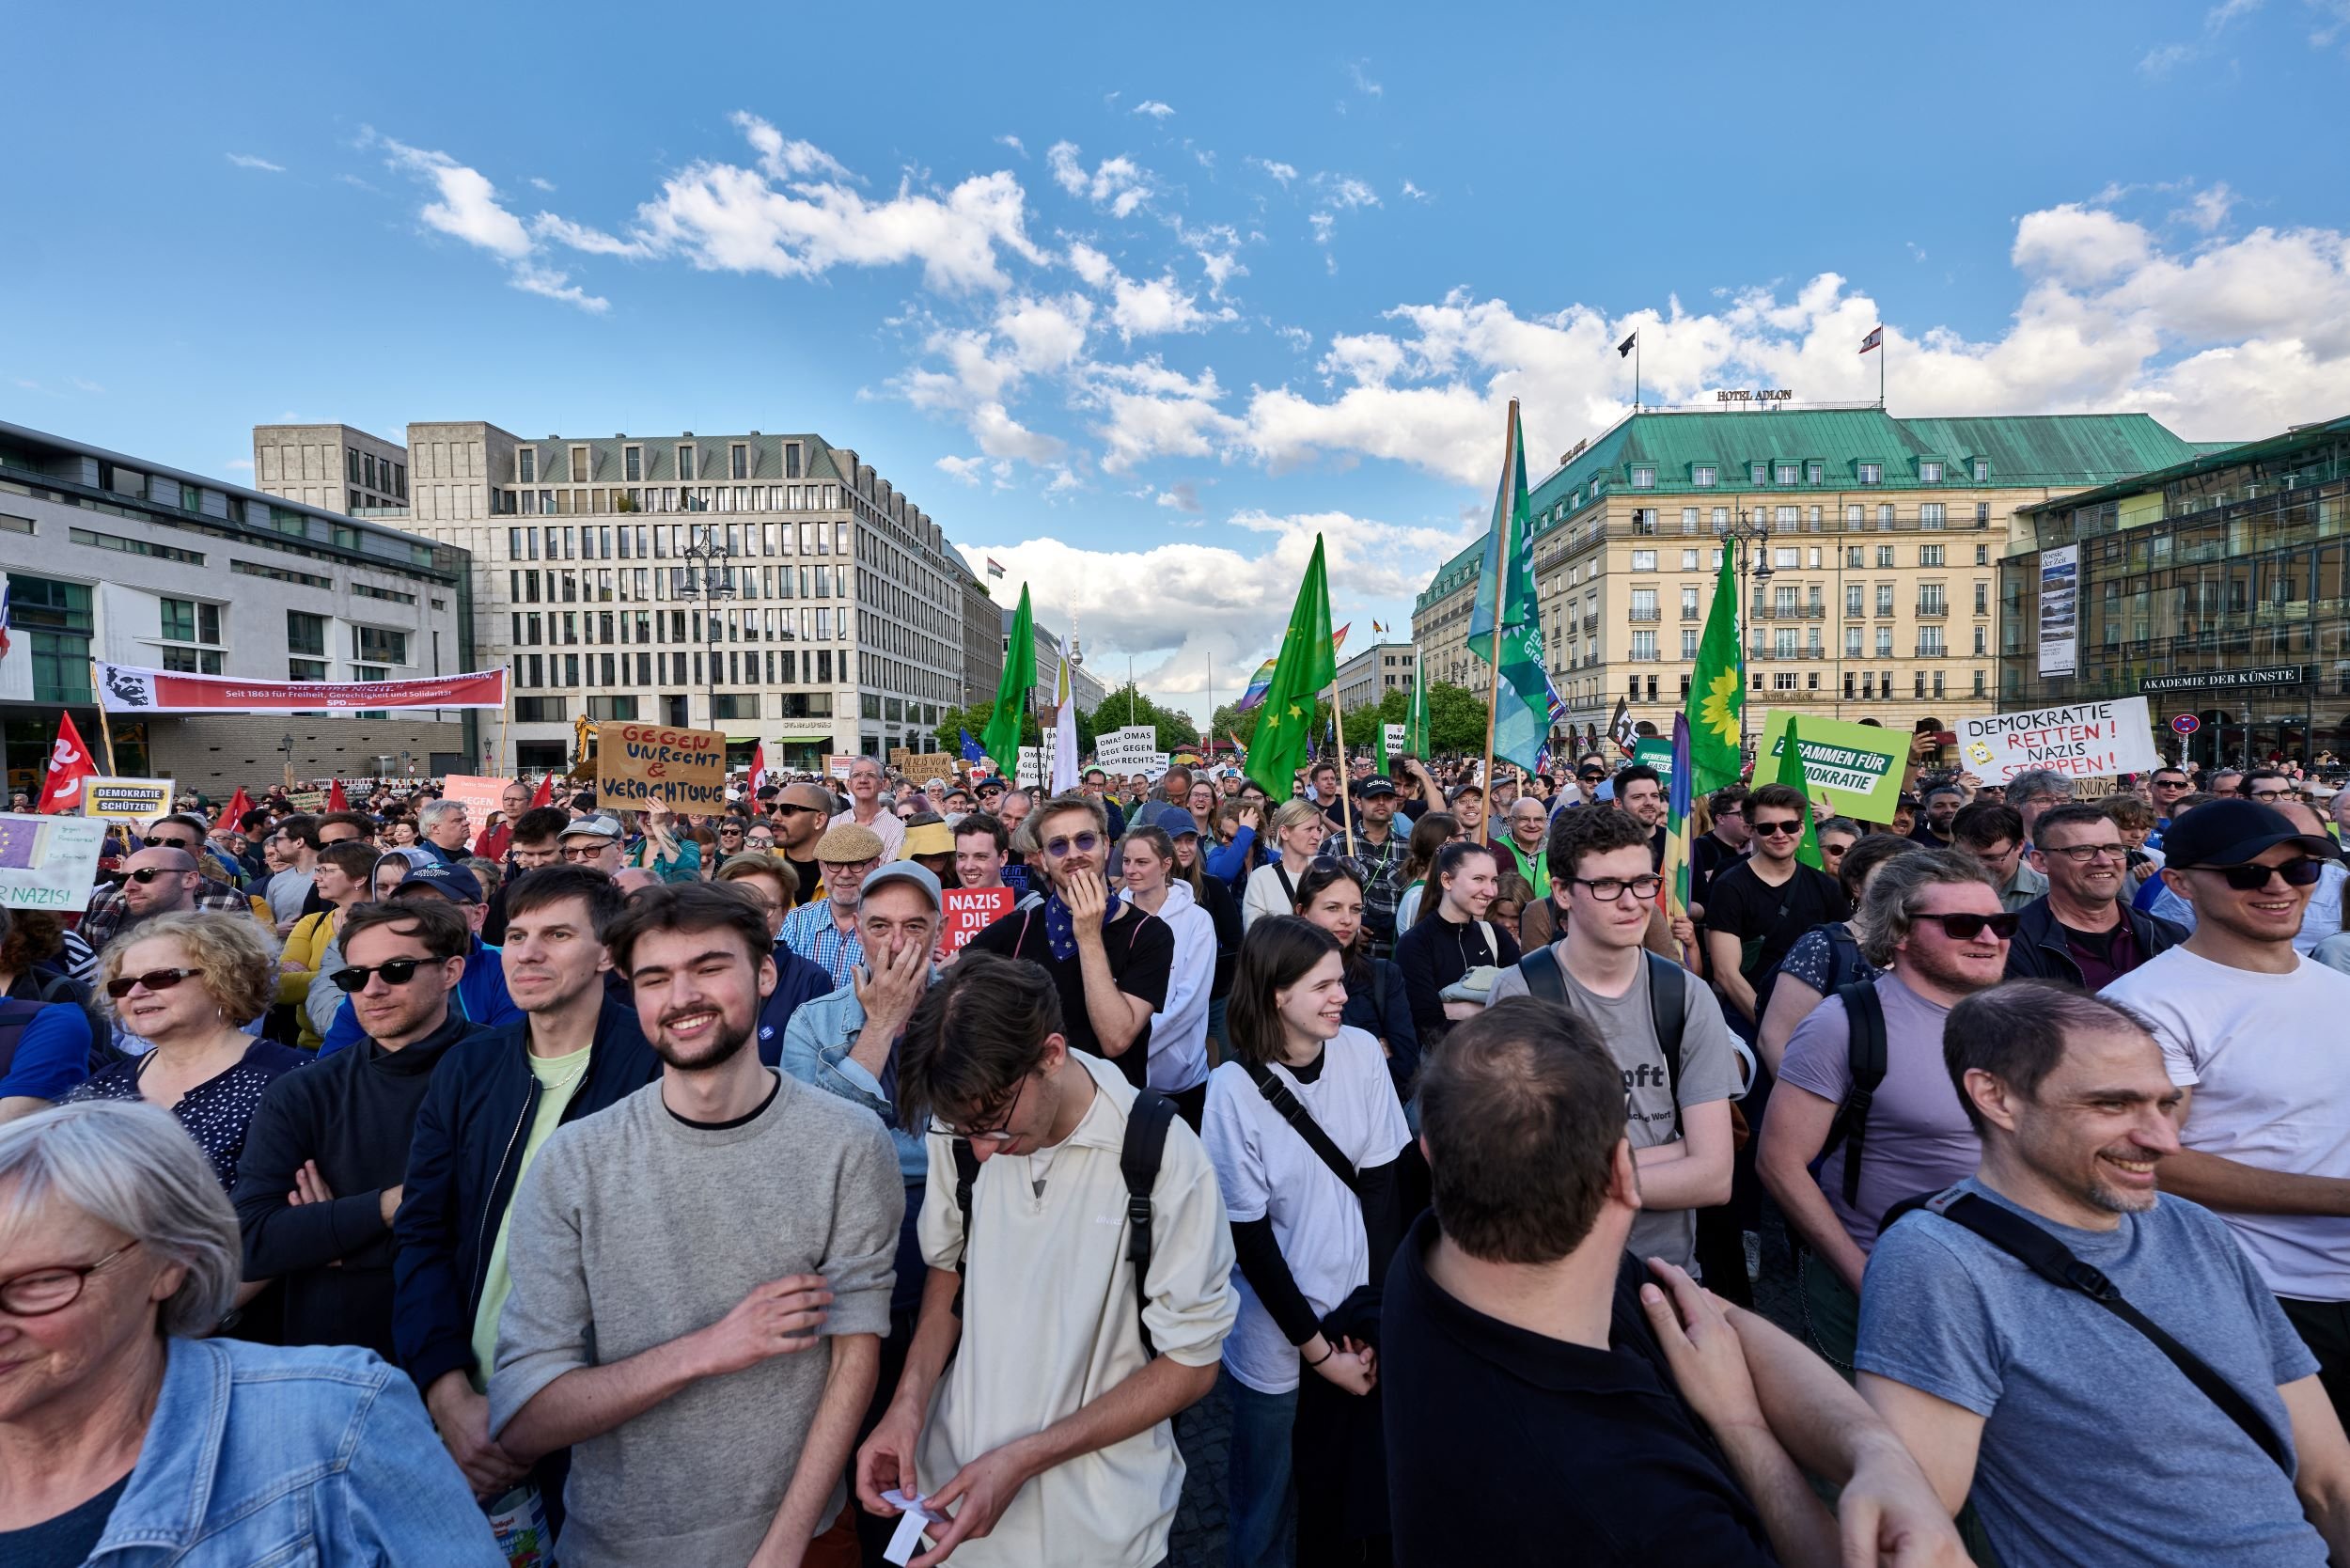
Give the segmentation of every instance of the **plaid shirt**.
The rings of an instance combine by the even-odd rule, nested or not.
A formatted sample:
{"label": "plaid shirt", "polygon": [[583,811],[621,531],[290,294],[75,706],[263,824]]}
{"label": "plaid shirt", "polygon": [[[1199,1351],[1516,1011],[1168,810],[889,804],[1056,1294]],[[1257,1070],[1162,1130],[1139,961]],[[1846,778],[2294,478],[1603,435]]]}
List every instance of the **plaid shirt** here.
{"label": "plaid shirt", "polygon": [[1409,828],[1400,821],[1392,824],[1384,844],[1374,844],[1358,829],[1355,838],[1356,854],[1349,855],[1344,853],[1345,836],[1334,833],[1325,840],[1320,857],[1346,867],[1362,881],[1364,891],[1364,919],[1375,956],[1387,956],[1396,939],[1397,912],[1402,890],[1399,872],[1407,855]]}
{"label": "plaid shirt", "polygon": [[[92,900],[77,930],[92,949],[102,949],[127,926],[134,923],[120,884],[97,894]],[[247,896],[226,883],[206,876],[201,877],[193,902],[196,912],[236,912],[254,918],[254,912]]]}
{"label": "plaid shirt", "polygon": [[778,939],[791,949],[825,969],[837,988],[851,986],[854,969],[864,963],[861,937],[854,926],[845,933],[838,929],[828,898],[795,908],[784,917]]}

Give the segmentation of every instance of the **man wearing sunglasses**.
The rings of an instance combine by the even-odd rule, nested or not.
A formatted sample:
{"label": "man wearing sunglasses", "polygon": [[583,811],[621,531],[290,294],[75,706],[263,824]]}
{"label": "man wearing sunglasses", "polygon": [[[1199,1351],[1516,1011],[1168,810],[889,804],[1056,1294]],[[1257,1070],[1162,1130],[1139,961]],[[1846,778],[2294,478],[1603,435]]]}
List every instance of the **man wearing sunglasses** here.
{"label": "man wearing sunglasses", "polygon": [[358,905],[343,917],[342,965],[331,978],[352,1000],[364,1037],[356,1046],[286,1076],[284,1093],[265,1090],[251,1121],[232,1195],[244,1238],[246,1277],[279,1279],[285,1302],[285,1343],[357,1344],[392,1358],[393,1218],[402,1194],[413,1129],[436,1063],[474,1028],[449,1001],[462,973],[471,932],[463,917],[440,900],[419,899],[410,903]]}
{"label": "man wearing sunglasses", "polygon": [[[1940,1190],[1974,1173],[1981,1144],[1954,1091],[1943,1055],[1946,1022],[1955,1003],[2000,982],[2018,916],[2004,910],[1981,866],[1955,852],[1927,850],[1888,859],[1872,877],[1855,930],[1862,934],[1862,957],[1884,971],[1874,981],[1839,989],[1804,1019],[1788,1041],[1757,1147],[1757,1173],[1785,1211],[1797,1246],[1807,1328],[1813,1346],[1842,1369],[1852,1366],[1862,1275],[1887,1209],[1914,1194]],[[1872,1002],[1883,1042],[1883,1075],[1868,1097],[1856,1096],[1852,1008]]]}
{"label": "man wearing sunglasses", "polygon": [[2049,892],[2018,910],[2020,924],[2007,954],[2006,977],[2059,980],[2095,992],[2186,938],[2184,927],[2131,908],[2122,900],[2127,854],[2118,824],[2096,805],[2071,803],[2050,808],[2039,818],[2030,859],[2049,881]]}
{"label": "man wearing sunglasses", "polygon": [[2195,928],[2184,942],[2114,982],[2102,995],[2145,1016],[2162,1048],[2170,1081],[2187,1090],[2180,1134],[2184,1149],[2162,1162],[2162,1188],[2212,1209],[2226,1219],[2320,1363],[2323,1383],[2338,1412],[2350,1403],[2350,1247],[2344,1241],[2350,1189],[2350,1058],[2339,1033],[2350,1012],[2350,979],[2295,949],[2305,907],[2321,878],[2331,840],[2298,828],[2285,814],[2248,799],[2227,798],[2195,808],[2168,835],[2163,878],[2194,909]]}
{"label": "man wearing sunglasses", "polygon": [[1852,911],[1841,887],[1834,878],[1795,859],[1809,806],[1793,787],[1772,784],[1754,791],[1746,805],[1753,849],[1747,859],[1715,877],[1704,906],[1707,948],[1713,977],[1733,1027],[1745,1034],[1753,1030],[1767,1002],[1771,978],[1796,939],[1814,925],[1846,918]]}
{"label": "man wearing sunglasses", "polygon": [[[501,949],[483,941],[479,933],[486,917],[482,888],[474,874],[461,866],[412,866],[400,882],[387,893],[385,902],[400,904],[426,900],[452,905],[469,928],[465,970],[452,999],[453,1010],[466,1021],[484,1027],[502,1027],[520,1021],[521,1014],[505,984]],[[335,1011],[319,1050],[323,1057],[358,1043],[367,1034],[353,997],[345,996]],[[330,969],[321,976],[331,987],[333,976]]]}
{"label": "man wearing sunglasses", "polygon": [[94,953],[122,933],[153,916],[187,910],[243,914],[270,931],[273,947],[277,944],[274,927],[255,917],[251,903],[236,887],[205,872],[199,850],[189,846],[202,841],[189,830],[167,820],[149,831],[150,843],[127,856],[120,867],[125,881],[95,894],[78,930]]}
{"label": "man wearing sunglasses", "polygon": [[771,811],[776,850],[791,867],[799,882],[793,896],[795,909],[815,901],[823,879],[815,853],[816,846],[830,825],[836,800],[829,791],[816,784],[802,782],[786,786]]}

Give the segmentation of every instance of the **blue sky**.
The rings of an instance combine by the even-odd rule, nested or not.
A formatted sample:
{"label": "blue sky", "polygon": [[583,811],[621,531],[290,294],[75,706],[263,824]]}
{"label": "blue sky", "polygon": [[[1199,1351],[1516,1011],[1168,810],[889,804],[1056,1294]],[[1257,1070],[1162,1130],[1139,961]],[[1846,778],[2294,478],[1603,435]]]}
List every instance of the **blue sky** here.
{"label": "blue sky", "polygon": [[179,8],[124,7],[102,30],[55,6],[16,19],[19,72],[0,107],[9,240],[0,246],[0,416],[243,480],[253,422],[338,418],[398,439],[409,420],[486,417],[522,434],[814,430],[870,460],[967,549],[1006,562],[1057,627],[1076,618],[1096,668],[1200,710],[1270,651],[1315,532],[1329,540],[1337,619],[1408,625],[1410,597],[1487,510],[1506,397],[1523,398],[1534,467],[1617,418],[1632,389],[1611,344],[1639,327],[1648,401],[1698,400],[1722,385],[1785,385],[1807,400],[1873,396],[1858,337],[1886,321],[1896,414],[2146,408],[2191,438],[2248,437],[2350,407],[2350,159],[2335,111],[2350,80],[2350,0],[2221,0],[2215,5],[1490,7],[1455,20],[1394,7],[765,8],[243,8],[227,26]]}

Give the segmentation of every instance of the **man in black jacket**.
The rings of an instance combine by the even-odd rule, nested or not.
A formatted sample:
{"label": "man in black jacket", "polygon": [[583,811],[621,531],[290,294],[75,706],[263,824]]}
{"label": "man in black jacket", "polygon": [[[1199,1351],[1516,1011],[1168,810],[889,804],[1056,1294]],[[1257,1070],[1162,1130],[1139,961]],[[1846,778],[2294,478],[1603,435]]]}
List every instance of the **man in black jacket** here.
{"label": "man in black jacket", "polygon": [[[475,1036],[448,1057],[418,1109],[397,1230],[394,1336],[400,1363],[424,1394],[443,1439],[478,1496],[494,1499],[525,1474],[488,1436],[485,1388],[494,1356],[498,1319],[510,1283],[505,1264],[509,1206],[527,1167],[556,1127],[609,1106],[658,1077],[660,1067],[630,1009],[607,1002],[603,980],[611,965],[603,936],[626,907],[625,897],[606,875],[585,866],[539,868],[513,886],[505,949],[507,981],[525,1022]],[[551,1512],[560,1505],[561,1454],[543,1462],[535,1479]]]}
{"label": "man in black jacket", "polygon": [[351,996],[365,1038],[360,1043],[270,1085],[252,1116],[232,1196],[243,1231],[245,1278],[281,1281],[286,1344],[356,1344],[391,1356],[393,1224],[408,1163],[409,1135],[436,1063],[473,1028],[449,1000],[464,970],[472,933],[455,908],[430,901],[357,905],[345,914],[340,936],[346,965],[331,977]]}
{"label": "man in black jacket", "polygon": [[2049,808],[2038,818],[2030,864],[2047,877],[2050,890],[2022,907],[2019,928],[2010,945],[2005,978],[2046,979],[2069,982],[2094,993],[2186,936],[2182,926],[2134,909],[2121,896],[2126,886],[2126,851],[2117,824],[2094,805],[2073,803]]}

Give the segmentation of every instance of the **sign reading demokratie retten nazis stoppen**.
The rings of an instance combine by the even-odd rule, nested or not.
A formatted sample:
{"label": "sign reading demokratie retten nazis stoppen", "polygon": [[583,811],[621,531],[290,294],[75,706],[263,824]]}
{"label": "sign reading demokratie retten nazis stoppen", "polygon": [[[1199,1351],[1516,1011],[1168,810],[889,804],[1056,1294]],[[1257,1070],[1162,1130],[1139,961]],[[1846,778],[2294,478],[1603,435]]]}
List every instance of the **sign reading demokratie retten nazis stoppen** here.
{"label": "sign reading demokratie retten nazis stoppen", "polygon": [[725,735],[720,731],[626,723],[606,723],[597,726],[597,799],[599,806],[639,810],[655,799],[664,800],[673,810],[689,813],[715,813],[725,808]]}
{"label": "sign reading demokratie retten nazis stoppen", "polygon": [[2082,778],[2149,770],[2158,765],[2145,698],[2130,697],[1963,719],[1958,731],[1966,767],[1991,782],[2005,784],[2022,771],[2044,768]]}

